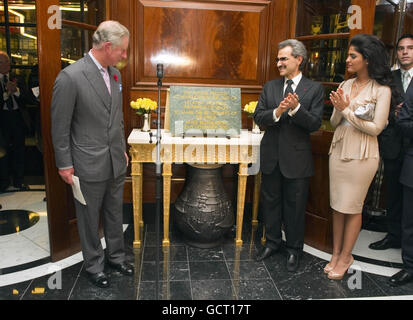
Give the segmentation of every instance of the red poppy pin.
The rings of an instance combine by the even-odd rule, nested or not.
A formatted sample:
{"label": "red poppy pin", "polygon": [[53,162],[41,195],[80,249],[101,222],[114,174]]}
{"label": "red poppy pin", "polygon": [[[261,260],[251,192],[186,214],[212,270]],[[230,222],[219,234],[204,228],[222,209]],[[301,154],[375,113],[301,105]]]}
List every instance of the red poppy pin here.
{"label": "red poppy pin", "polygon": [[118,78],[116,74],[114,75],[114,79],[117,83],[118,82]]}

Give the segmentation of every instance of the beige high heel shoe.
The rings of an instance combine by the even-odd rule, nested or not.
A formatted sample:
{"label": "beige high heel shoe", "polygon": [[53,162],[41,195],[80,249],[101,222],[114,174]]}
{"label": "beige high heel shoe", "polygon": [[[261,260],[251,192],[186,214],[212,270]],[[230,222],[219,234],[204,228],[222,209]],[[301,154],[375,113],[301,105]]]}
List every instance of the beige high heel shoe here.
{"label": "beige high heel shoe", "polygon": [[341,280],[343,278],[347,271],[351,266],[354,262],[354,258],[352,257],[351,256],[351,260],[348,266],[344,272],[345,273],[340,273],[334,272],[331,270],[328,274],[328,278],[332,280]]}
{"label": "beige high heel shoe", "polygon": [[[331,265],[331,262],[333,259],[333,257],[331,257],[331,261],[324,267],[324,269],[323,269],[325,274],[327,274],[335,268]],[[338,258],[334,259],[337,261],[338,261]]]}
{"label": "beige high heel shoe", "polygon": [[330,264],[329,262],[324,268],[324,270],[323,268],[325,274],[328,274],[331,270],[332,272],[333,268]]}

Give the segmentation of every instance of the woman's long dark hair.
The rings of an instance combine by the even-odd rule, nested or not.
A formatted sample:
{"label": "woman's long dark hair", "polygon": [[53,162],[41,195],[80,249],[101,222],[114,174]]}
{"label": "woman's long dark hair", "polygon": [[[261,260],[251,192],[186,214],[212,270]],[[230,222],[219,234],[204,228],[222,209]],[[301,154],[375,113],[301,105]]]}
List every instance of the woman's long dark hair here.
{"label": "woman's long dark hair", "polygon": [[353,46],[357,52],[359,52],[368,62],[367,68],[369,76],[380,84],[390,87],[392,93],[391,106],[393,109],[400,101],[401,93],[396,85],[391,71],[389,55],[388,56],[387,50],[384,44],[377,36],[366,34],[357,34],[351,40],[349,46]]}

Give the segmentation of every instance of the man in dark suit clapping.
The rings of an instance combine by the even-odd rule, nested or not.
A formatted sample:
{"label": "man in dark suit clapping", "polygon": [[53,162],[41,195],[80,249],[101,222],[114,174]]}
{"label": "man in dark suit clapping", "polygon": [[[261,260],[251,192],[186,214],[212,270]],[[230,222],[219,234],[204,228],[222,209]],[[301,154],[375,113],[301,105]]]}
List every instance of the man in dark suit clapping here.
{"label": "man in dark suit clapping", "polygon": [[10,58],[6,52],[0,51],[0,128],[3,138],[3,146],[8,155],[0,159],[0,192],[5,191],[10,183],[10,177],[12,177],[14,187],[23,191],[29,189],[24,183],[25,143],[25,123],[23,118],[24,104],[22,94],[15,78],[10,76]]}
{"label": "man in dark suit clapping", "polygon": [[277,66],[282,78],[270,81],[265,84],[254,115],[254,121],[260,126],[266,127],[265,133],[261,142],[260,161],[262,176],[261,198],[266,236],[266,246],[257,257],[258,262],[270,256],[280,248],[281,240],[281,225],[284,224],[288,255],[287,260],[287,270],[296,271],[299,264],[299,259],[304,243],[305,213],[310,178],[314,173],[312,153],[310,139],[310,133],[319,129],[322,121],[324,90],[321,84],[312,81],[304,77],[301,72],[307,58],[306,48],[301,42],[294,39],[290,39],[280,43],[278,47]]}
{"label": "man in dark suit clapping", "polygon": [[384,250],[390,248],[401,248],[401,222],[403,198],[403,187],[399,180],[401,170],[404,156],[404,141],[406,140],[397,126],[395,118],[399,108],[403,102],[407,89],[412,86],[413,64],[413,34],[404,34],[399,39],[397,43],[397,56],[400,67],[400,69],[393,71],[393,76],[400,95],[400,101],[394,102],[399,105],[395,108],[391,105],[391,110],[389,114],[388,125],[379,136],[379,141],[380,153],[384,163],[384,180],[386,184],[386,205],[387,213],[386,217],[387,235],[381,240],[370,244],[369,248],[375,250]]}

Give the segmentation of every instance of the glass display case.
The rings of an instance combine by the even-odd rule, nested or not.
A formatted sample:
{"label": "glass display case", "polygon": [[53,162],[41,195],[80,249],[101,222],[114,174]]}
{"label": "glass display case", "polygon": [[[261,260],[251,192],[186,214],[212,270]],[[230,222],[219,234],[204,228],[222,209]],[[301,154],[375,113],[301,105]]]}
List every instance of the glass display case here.
{"label": "glass display case", "polygon": [[395,42],[400,35],[398,31],[398,26],[401,21],[401,16],[400,11],[397,3],[392,1],[382,0],[378,0],[376,6],[375,17],[373,29],[373,34],[379,37],[385,44],[389,51],[389,54],[391,58],[392,64],[396,62],[396,50],[394,50]]}
{"label": "glass display case", "polygon": [[343,81],[345,76],[345,68],[347,55],[348,39],[315,39],[303,41],[306,46],[309,53],[307,65],[304,71],[307,77],[325,83],[339,83]]}
{"label": "glass display case", "polygon": [[63,23],[61,33],[61,52],[62,68],[72,63],[81,58],[84,54],[88,52],[92,46],[92,42],[91,38],[94,30],[94,26],[105,20],[105,0],[80,0],[76,1],[60,1],[60,6],[62,14],[62,21]]}
{"label": "glass display case", "polygon": [[[36,19],[35,0],[18,1],[14,0],[8,0],[7,2],[9,17],[8,21],[12,24],[13,23],[17,23],[36,24]],[[4,6],[4,1],[0,1],[0,9],[2,14],[0,18],[1,23],[5,23]]]}
{"label": "glass display case", "polygon": [[345,79],[346,73],[346,62],[349,36],[350,36],[348,22],[349,17],[348,10],[352,4],[351,0],[335,0],[331,1],[323,0],[302,0],[297,2],[297,14],[296,18],[297,24],[295,37],[306,45],[308,53],[308,61],[303,72],[305,76],[313,80],[321,82],[324,86],[325,90],[325,104],[323,118],[322,130],[332,131],[329,120],[332,113],[332,106],[329,100],[329,95],[331,91],[336,89],[341,82]]}
{"label": "glass display case", "polygon": [[[29,67],[37,64],[37,39],[36,18],[35,1],[7,1],[6,7],[8,8],[7,14],[4,10],[5,6],[4,1],[0,1],[0,49],[11,54],[11,60],[12,68],[21,67]],[[19,73],[23,72],[21,68],[17,68],[15,73]]]}
{"label": "glass display case", "polygon": [[349,30],[347,22],[349,15],[347,12],[352,3],[351,0],[304,0],[298,2],[297,11],[297,21],[299,21],[296,30],[296,37],[299,37],[313,35],[326,35],[340,33],[348,33]]}

